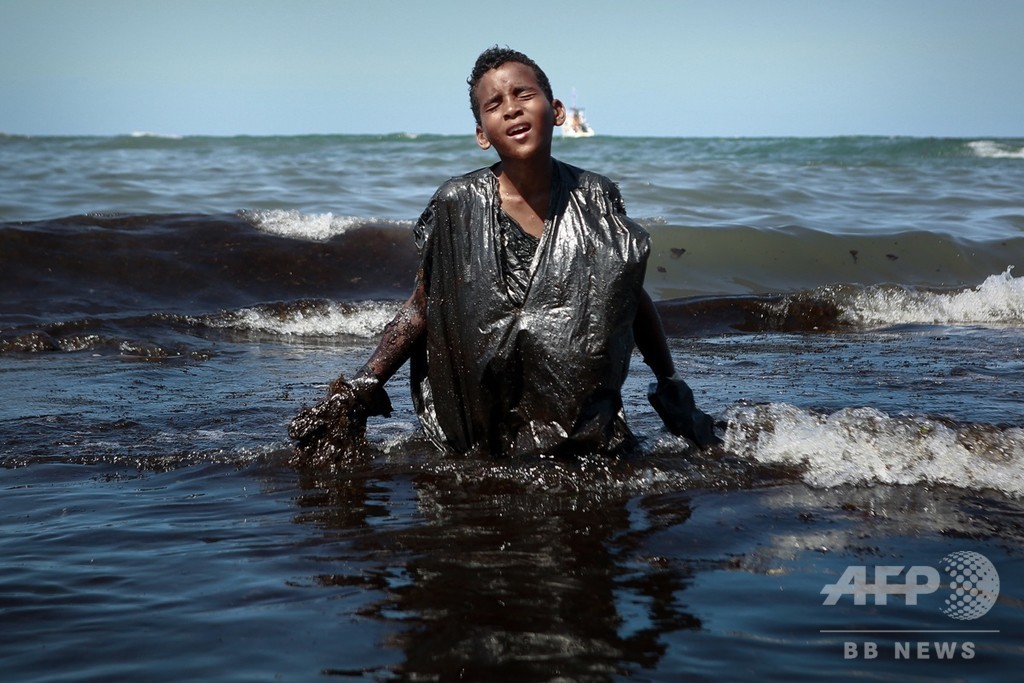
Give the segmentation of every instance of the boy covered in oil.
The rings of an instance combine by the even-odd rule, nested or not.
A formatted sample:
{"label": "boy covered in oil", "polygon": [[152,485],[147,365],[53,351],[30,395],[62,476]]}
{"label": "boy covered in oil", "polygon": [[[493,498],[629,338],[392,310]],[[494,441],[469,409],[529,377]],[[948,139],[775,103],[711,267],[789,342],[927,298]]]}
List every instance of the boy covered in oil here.
{"label": "boy covered in oil", "polygon": [[635,345],[656,376],[648,397],[669,430],[705,448],[719,443],[711,418],[696,407],[691,389],[677,377],[657,310],[642,286],[649,252],[649,234],[627,216],[618,188],[603,176],[562,163],[551,156],[553,130],[565,121],[566,107],[554,97],[547,76],[527,55],[497,46],[481,53],[468,80],[478,146],[496,151],[498,163],[449,180],[438,189],[414,227],[414,234],[421,260],[412,294],[384,331],[378,347],[354,379],[333,381],[326,399],[297,415],[290,428],[300,458],[336,458],[363,443],[367,416],[390,414],[391,406],[383,386],[408,359],[413,402],[424,431],[434,444],[448,452],[506,456],[573,453],[621,453],[636,445],[623,414],[621,390]]}

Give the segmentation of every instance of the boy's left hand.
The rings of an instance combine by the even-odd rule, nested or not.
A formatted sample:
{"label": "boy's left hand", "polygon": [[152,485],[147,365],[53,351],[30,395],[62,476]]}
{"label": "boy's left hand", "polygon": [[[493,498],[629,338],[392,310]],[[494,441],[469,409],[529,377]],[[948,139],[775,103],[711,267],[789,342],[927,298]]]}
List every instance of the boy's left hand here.
{"label": "boy's left hand", "polygon": [[714,433],[714,420],[696,406],[693,392],[685,382],[677,378],[662,378],[656,383],[650,383],[648,394],[649,401],[663,421],[667,429],[675,435],[685,437],[702,449],[723,445],[722,439]]}

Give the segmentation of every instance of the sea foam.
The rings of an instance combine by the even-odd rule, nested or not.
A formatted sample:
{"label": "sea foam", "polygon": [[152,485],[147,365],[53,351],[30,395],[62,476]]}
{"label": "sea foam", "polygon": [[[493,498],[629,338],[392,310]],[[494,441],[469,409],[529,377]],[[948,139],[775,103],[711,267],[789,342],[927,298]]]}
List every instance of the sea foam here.
{"label": "sea foam", "polygon": [[959,424],[922,416],[894,416],[870,407],[853,407],[826,414],[813,412],[784,403],[734,406],[727,411],[728,426],[725,437],[727,450],[762,463],[803,467],[803,480],[811,486],[826,488],[844,485],[876,485],[940,484],[973,490],[995,490],[1014,496],[1024,495],[1024,428],[991,425]]}
{"label": "sea foam", "polygon": [[241,212],[240,216],[262,231],[284,237],[321,241],[325,241],[342,234],[368,220],[364,218],[337,216],[330,212],[322,213],[304,213],[297,210],[254,210]]}
{"label": "sea foam", "polygon": [[1019,324],[1024,322],[1024,278],[1013,278],[1011,266],[1001,274],[989,276],[976,288],[955,292],[934,292],[887,286],[868,287],[856,293],[848,303],[843,306],[845,318],[852,323],[869,326],[903,324]]}
{"label": "sea foam", "polygon": [[1024,159],[1024,147],[1015,147],[1008,144],[987,140],[968,142],[968,146],[976,156],[984,158],[1007,158]]}
{"label": "sea foam", "polygon": [[199,321],[211,327],[247,332],[299,337],[318,337],[343,335],[370,338],[376,337],[397,312],[397,305],[393,303],[367,302],[356,305],[321,301],[306,301],[286,305],[280,304],[269,304],[249,307],[205,317]]}

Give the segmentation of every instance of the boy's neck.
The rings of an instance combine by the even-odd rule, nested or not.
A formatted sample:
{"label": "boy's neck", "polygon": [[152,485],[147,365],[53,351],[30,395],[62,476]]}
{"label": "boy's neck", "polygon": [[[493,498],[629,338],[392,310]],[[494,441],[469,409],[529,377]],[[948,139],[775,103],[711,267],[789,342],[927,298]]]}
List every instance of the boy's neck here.
{"label": "boy's neck", "polygon": [[543,231],[544,222],[548,216],[551,198],[551,181],[553,173],[553,163],[551,157],[546,157],[542,163],[531,163],[502,161],[495,170],[497,177],[501,205],[505,212],[518,222],[521,228],[529,234],[539,238]]}
{"label": "boy's neck", "polygon": [[[545,204],[550,194],[551,182],[553,171],[553,161],[549,156],[537,161],[502,160],[496,169],[500,188],[504,198],[516,200],[521,199],[535,208],[541,208],[534,206],[538,200],[543,199]],[[546,205],[543,209],[546,215]]]}

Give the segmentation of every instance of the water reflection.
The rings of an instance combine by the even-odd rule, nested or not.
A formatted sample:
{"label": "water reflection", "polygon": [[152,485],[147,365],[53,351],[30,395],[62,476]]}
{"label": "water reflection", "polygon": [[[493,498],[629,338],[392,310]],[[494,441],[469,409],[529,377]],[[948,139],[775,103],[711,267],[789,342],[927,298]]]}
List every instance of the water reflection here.
{"label": "water reflection", "polygon": [[683,523],[691,516],[687,498],[673,495],[671,505],[655,505],[623,483],[637,480],[630,463],[535,461],[521,466],[464,461],[413,465],[364,464],[328,477],[310,474],[304,479],[299,520],[345,538],[346,563],[353,570],[319,578],[323,585],[365,587],[369,592],[359,615],[395,626],[386,646],[401,649],[405,661],[388,675],[421,680],[525,681],[558,678],[581,681],[606,681],[639,667],[654,668],[665,652],[665,633],[700,628],[700,621],[682,607],[681,594],[692,580],[693,570],[678,562],[636,555],[646,536]]}

